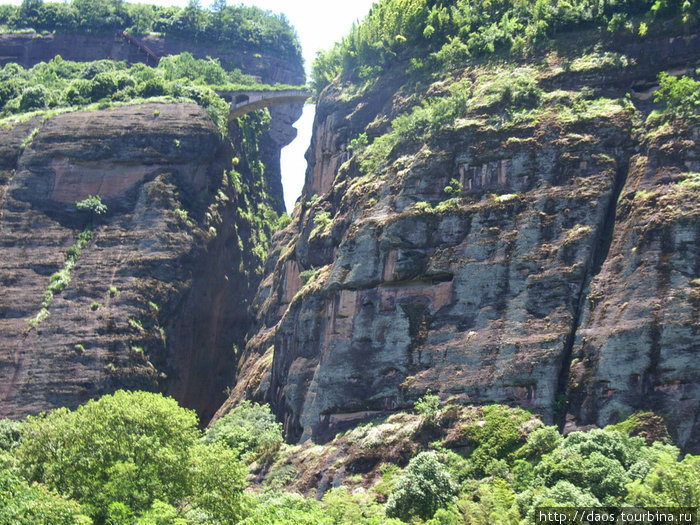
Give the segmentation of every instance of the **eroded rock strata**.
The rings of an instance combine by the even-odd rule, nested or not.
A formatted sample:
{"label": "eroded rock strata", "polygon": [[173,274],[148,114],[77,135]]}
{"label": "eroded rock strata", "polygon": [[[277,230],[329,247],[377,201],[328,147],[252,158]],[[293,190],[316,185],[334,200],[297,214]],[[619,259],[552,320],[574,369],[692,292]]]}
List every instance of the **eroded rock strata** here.
{"label": "eroded rock strata", "polygon": [[[505,102],[475,102],[466,117],[420,141],[402,140],[389,152],[388,161],[366,171],[356,140],[364,132],[371,142],[389,131],[390,120],[426,99],[450,95],[440,80],[417,90],[402,64],[371,82],[334,82],[322,93],[318,102],[305,188],[291,225],[277,235],[264,280],[254,303],[259,322],[238,365],[236,386],[220,414],[245,397],[271,402],[291,440],[325,440],[361,421],[407,407],[429,389],[446,399],[472,404],[503,402],[529,408],[562,425],[606,425],[641,409],[653,409],[667,418],[677,444],[698,451],[698,281],[697,120],[666,122],[647,117],[654,106],[650,93],[661,70],[692,71],[698,60],[698,36],[673,36],[610,47],[620,60],[614,68],[599,62],[575,72],[550,55],[532,63],[529,72],[542,92],[539,106],[527,118],[513,119]],[[487,90],[488,71],[477,66],[450,74],[474,84],[473,97]],[[568,97],[583,93],[590,105],[568,112]],[[459,196],[447,192],[453,178],[458,180]],[[515,64],[501,74],[517,74]]]}
{"label": "eroded rock strata", "polygon": [[[73,407],[101,394],[121,388],[165,391],[198,412],[205,422],[219,405],[232,371],[234,344],[241,340],[250,323],[246,306],[254,293],[260,261],[249,253],[252,226],[241,218],[241,211],[267,198],[264,193],[244,196],[230,181],[231,159],[237,155],[244,183],[262,185],[251,172],[236,129],[226,141],[205,111],[195,104],[146,104],[95,111],[67,113],[16,125],[2,134],[2,201],[0,205],[0,237],[2,244],[0,303],[0,414],[14,418],[59,406]],[[86,226],[92,230],[92,237],[80,253],[64,288],[55,294],[42,317],[42,305],[53,275],[64,267],[67,255]],[[92,217],[76,209],[76,202],[100,194],[108,213]]]}

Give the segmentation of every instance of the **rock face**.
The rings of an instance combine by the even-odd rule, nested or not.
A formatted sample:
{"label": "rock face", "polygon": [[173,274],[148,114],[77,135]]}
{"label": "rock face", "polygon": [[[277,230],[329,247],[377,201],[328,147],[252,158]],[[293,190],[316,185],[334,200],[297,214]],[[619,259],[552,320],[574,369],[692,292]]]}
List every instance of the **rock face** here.
{"label": "rock face", "polygon": [[[0,140],[0,240],[3,254],[0,266],[0,417],[18,417],[58,406],[74,407],[92,397],[121,388],[159,390],[172,395],[186,406],[196,409],[205,422],[222,401],[232,370],[234,343],[241,341],[251,321],[245,304],[252,298],[257,281],[255,268],[260,262],[243,250],[252,233],[239,212],[264,196],[242,196],[226,175],[234,155],[242,159],[238,168],[247,184],[254,185],[234,129],[234,142],[225,141],[205,111],[195,104],[145,104],[98,111],[60,114],[45,120],[38,118],[4,131]],[[93,236],[79,254],[67,283],[46,306],[44,297],[54,273],[62,270],[79,233],[89,227]],[[99,194],[108,209],[106,215],[93,217],[76,209],[75,202]]]}
{"label": "rock face", "polygon": [[[653,121],[643,124],[652,104],[645,96],[622,100],[633,85],[652,85],[659,71],[686,67],[697,61],[697,38],[663,38],[618,49],[629,62],[612,75],[602,67],[590,67],[582,74],[541,63],[538,84],[550,101],[560,89],[616,98],[566,118],[554,107],[518,121],[493,121],[502,110],[493,105],[419,142],[403,141],[390,152],[391,161],[366,174],[347,145],[364,131],[371,139],[386,132],[392,118],[427,96],[441,95],[439,84],[412,100],[402,85],[411,80],[400,68],[386,73],[358,96],[337,81],[324,91],[318,102],[305,189],[291,225],[278,235],[256,302],[258,324],[238,365],[236,387],[219,415],[244,397],[270,401],[292,439],[324,441],[359,421],[408,407],[427,390],[466,404],[504,402],[535,410],[547,421],[580,425],[612,423],[638,409],[654,409],[666,418],[679,445],[698,452],[698,245],[697,124],[675,122],[663,133]],[[457,178],[466,195],[453,200],[443,189]],[[460,74],[474,81],[478,92],[479,76],[468,71]]]}
{"label": "rock face", "polygon": [[698,369],[700,296],[700,188],[700,152],[697,147],[700,131],[697,126],[675,125],[645,137],[638,153],[631,158],[628,178],[617,206],[617,215],[610,251],[600,271],[592,281],[586,300],[580,329],[577,331],[570,371],[571,421],[600,424],[618,419],[633,410],[650,409],[663,414],[679,442],[696,451],[700,445],[700,414],[697,406],[700,395],[700,373]]}

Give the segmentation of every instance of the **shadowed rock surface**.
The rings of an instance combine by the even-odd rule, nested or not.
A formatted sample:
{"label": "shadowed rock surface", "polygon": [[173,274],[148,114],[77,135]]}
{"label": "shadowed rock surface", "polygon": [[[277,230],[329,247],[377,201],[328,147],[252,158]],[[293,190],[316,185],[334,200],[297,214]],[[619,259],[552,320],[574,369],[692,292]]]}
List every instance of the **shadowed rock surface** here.
{"label": "shadowed rock surface", "polygon": [[[166,391],[207,420],[219,405],[232,370],[234,342],[240,340],[250,324],[246,305],[256,287],[256,260],[242,251],[243,241],[250,236],[251,226],[240,219],[238,208],[246,205],[225,176],[234,155],[242,157],[241,170],[248,179],[246,159],[234,143],[222,140],[218,130],[204,110],[195,104],[147,104],[90,112],[68,113],[17,125],[2,135],[2,201],[0,205],[0,235],[2,246],[0,305],[0,415],[17,417],[58,406],[75,406],[95,396],[121,388]],[[52,275],[63,267],[66,253],[90,219],[76,209],[75,202],[99,194],[109,211],[93,220],[91,240],[82,251],[65,288],[52,299],[47,318],[32,328],[29,323],[40,311],[43,297]],[[25,149],[19,145],[37,128]]]}

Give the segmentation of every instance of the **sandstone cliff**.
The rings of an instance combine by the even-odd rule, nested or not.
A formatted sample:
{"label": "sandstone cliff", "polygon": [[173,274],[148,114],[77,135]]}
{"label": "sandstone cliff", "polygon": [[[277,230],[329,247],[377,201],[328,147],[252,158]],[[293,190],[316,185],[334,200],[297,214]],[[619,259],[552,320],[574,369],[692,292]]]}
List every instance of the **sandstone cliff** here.
{"label": "sandstone cliff", "polygon": [[[149,104],[61,114],[45,119],[38,117],[4,131],[0,140],[0,236],[3,256],[0,265],[0,416],[16,417],[59,406],[73,407],[95,396],[121,388],[157,390],[171,394],[183,404],[197,410],[205,422],[220,404],[232,370],[234,343],[240,343],[250,323],[247,307],[256,287],[260,258],[250,252],[259,233],[245,216],[252,216],[260,205],[273,203],[262,191],[251,192],[241,188],[263,187],[262,175],[250,170],[239,132],[232,130],[232,141],[222,139],[218,129],[200,106],[187,103],[175,104]],[[93,233],[69,273],[69,281],[46,306],[45,297],[55,273],[63,269],[79,234],[87,225]],[[108,213],[90,218],[74,204],[92,195],[100,195]],[[236,156],[241,179],[237,186],[227,174]]]}
{"label": "sandstone cliff", "polygon": [[[586,34],[570,38],[578,43],[562,55],[550,54],[527,64],[473,66],[422,85],[400,65],[371,82],[333,82],[318,100],[305,189],[291,225],[276,236],[265,278],[255,301],[259,322],[238,365],[236,387],[220,414],[244,397],[270,401],[292,440],[325,440],[364,419],[408,407],[428,389],[454,401],[469,404],[504,402],[532,409],[549,421],[569,425],[606,425],[639,409],[653,409],[666,418],[679,445],[698,451],[698,247],[697,119],[663,121],[647,118],[653,106],[649,92],[661,70],[694,71],[698,60],[698,37],[673,35],[597,48],[593,56],[582,56]],[[451,95],[446,85],[456,80],[470,86],[467,116],[443,125],[421,140],[400,140],[383,161],[371,163],[360,142],[363,132],[371,143],[388,134],[390,121],[427,98],[437,100]],[[488,98],[501,78],[534,78],[540,99],[535,109],[513,109],[513,95]]]}

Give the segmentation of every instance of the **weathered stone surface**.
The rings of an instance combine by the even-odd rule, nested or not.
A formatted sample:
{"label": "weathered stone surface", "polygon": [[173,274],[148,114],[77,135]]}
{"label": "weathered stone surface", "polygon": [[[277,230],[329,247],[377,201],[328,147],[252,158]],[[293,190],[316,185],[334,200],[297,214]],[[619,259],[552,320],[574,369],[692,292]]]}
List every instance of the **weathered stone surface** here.
{"label": "weathered stone surface", "polygon": [[[270,401],[292,439],[323,441],[367,417],[408,407],[428,389],[465,404],[506,402],[535,410],[548,422],[563,423],[568,407],[573,424],[610,423],[636,410],[652,408],[667,416],[675,441],[690,450],[697,450],[697,389],[697,293],[697,199],[684,201],[690,210],[673,217],[666,234],[650,235],[647,249],[649,271],[670,273],[663,293],[653,288],[636,292],[634,283],[615,299],[622,305],[629,294],[646,294],[648,305],[626,306],[630,329],[610,326],[593,338],[581,334],[603,327],[585,298],[603,282],[615,282],[623,291],[639,233],[608,253],[611,241],[647,224],[647,214],[630,212],[628,200],[617,201],[624,184],[633,189],[642,150],[648,147],[640,125],[651,107],[648,99],[612,104],[597,113],[567,120],[551,116],[502,127],[477,115],[458,128],[443,130],[426,143],[402,143],[391,152],[392,164],[365,175],[346,146],[363,131],[370,139],[385,132],[393,116],[406,108],[401,86],[407,79],[402,72],[392,70],[360,95],[350,97],[341,84],[332,84],[319,99],[302,203],[295,211],[293,223],[278,236],[256,303],[259,320],[238,366],[236,386],[219,415],[244,397]],[[693,58],[692,37],[687,37],[677,54],[653,43],[630,50],[630,64],[619,83],[591,70],[584,75],[552,74],[541,82],[542,89],[589,87],[607,96],[622,97],[631,84],[652,83],[661,69]],[[696,130],[686,130],[682,156],[666,150],[666,161],[649,167],[673,165],[679,179],[697,169]],[[468,195],[450,204],[443,189],[455,177]],[[616,336],[648,340],[640,351],[615,340]],[[630,385],[630,376],[652,376],[646,387]],[[574,371],[583,375],[581,391],[574,390]],[[571,364],[575,355],[586,363],[583,372]],[[624,357],[613,346],[636,356]],[[656,397],[638,395],[652,389]],[[683,416],[672,414],[678,405]],[[597,389],[586,395],[588,384]],[[607,288],[599,294],[617,293]]]}
{"label": "weathered stone surface", "polygon": [[651,409],[662,415],[674,431],[674,437],[691,450],[700,449],[700,413],[697,406],[700,395],[700,374],[698,366],[700,311],[700,218],[698,169],[700,165],[700,152],[697,146],[700,129],[677,123],[644,140],[640,153],[633,157],[629,176],[617,207],[617,217],[610,252],[599,274],[594,278],[587,296],[581,328],[577,332],[569,380],[571,399],[572,422],[602,425],[619,420],[632,410]]}
{"label": "weathered stone surface", "polygon": [[[239,169],[248,177],[245,157],[221,138],[219,131],[203,109],[193,104],[147,104],[90,112],[68,113],[15,126],[2,136],[3,181],[0,208],[0,280],[0,416],[17,417],[59,406],[73,407],[95,396],[123,387],[164,391],[198,412],[207,421],[220,402],[231,373],[234,342],[241,340],[250,322],[244,306],[257,282],[251,261],[244,257],[239,246],[240,219],[237,208],[242,205],[224,173],[235,154],[243,158]],[[99,194],[108,208],[107,215],[95,219],[89,244],[83,249],[65,288],[52,299],[47,318],[32,328],[28,322],[38,314],[52,274],[63,267],[66,253],[90,218],[76,210],[75,201]],[[18,145],[38,126],[38,131],[21,153]]]}

